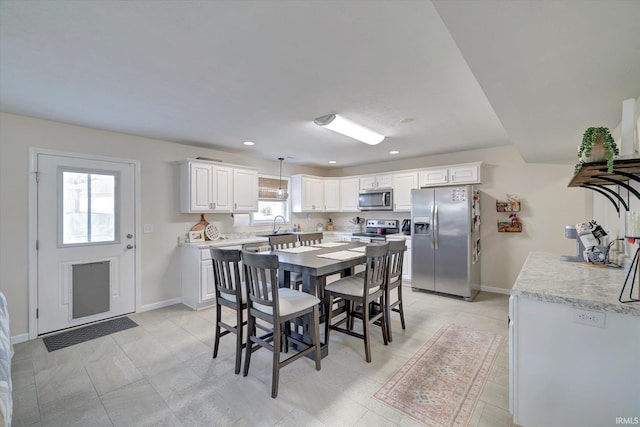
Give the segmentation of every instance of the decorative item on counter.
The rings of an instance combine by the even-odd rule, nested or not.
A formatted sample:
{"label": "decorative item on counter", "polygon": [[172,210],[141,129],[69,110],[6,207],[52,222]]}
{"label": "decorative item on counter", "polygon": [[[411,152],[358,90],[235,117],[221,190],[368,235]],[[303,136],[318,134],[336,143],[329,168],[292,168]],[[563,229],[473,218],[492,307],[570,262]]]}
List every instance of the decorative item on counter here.
{"label": "decorative item on counter", "polygon": [[217,240],[221,237],[218,229],[214,225],[209,223],[205,228],[204,232],[207,240]]}
{"label": "decorative item on counter", "polygon": [[298,231],[298,228],[296,224],[294,223],[292,228],[292,232],[294,232]]}
{"label": "decorative item on counter", "polygon": [[188,235],[189,237],[189,243],[193,243],[204,242],[205,240],[205,235],[204,230],[200,229],[201,230],[195,230],[189,231]]}
{"label": "decorative item on counter", "polygon": [[501,222],[499,219],[497,223],[499,233],[500,232],[522,232],[522,224],[520,220],[515,213],[509,214],[510,222]]}
{"label": "decorative item on counter", "polygon": [[329,217],[328,222],[326,227],[327,231],[333,231],[334,227],[334,225],[331,218],[330,219]]}
{"label": "decorative item on counter", "polygon": [[516,212],[520,211],[520,200],[517,195],[507,194],[507,202],[501,201],[496,201],[496,212]]}
{"label": "decorative item on counter", "polygon": [[301,232],[301,226],[299,223],[297,226],[297,232]]}
{"label": "decorative item on counter", "polygon": [[321,232],[324,230],[324,224],[320,223],[317,223],[316,227],[316,231]]}
{"label": "decorative item on counter", "polygon": [[610,132],[608,127],[589,127],[583,134],[582,142],[579,148],[578,155],[579,161],[575,168],[574,175],[578,172],[584,163],[601,162],[606,160],[608,173],[613,173],[613,167],[614,157],[619,154],[619,150]]}
{"label": "decorative item on counter", "polygon": [[191,228],[191,231],[202,231],[205,239],[209,240],[204,233],[206,227],[209,223],[205,220],[204,214],[200,214],[200,222],[195,225]]}

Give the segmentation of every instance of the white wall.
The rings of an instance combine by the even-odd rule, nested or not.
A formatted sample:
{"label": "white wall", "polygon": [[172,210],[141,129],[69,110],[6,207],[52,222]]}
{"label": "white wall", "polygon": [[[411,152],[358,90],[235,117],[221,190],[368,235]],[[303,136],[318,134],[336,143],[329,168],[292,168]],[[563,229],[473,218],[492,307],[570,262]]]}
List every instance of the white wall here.
{"label": "white wall", "polygon": [[[179,266],[177,260],[177,236],[185,234],[185,223],[195,224],[200,219],[197,214],[179,214],[178,178],[175,162],[186,158],[202,156],[258,168],[260,173],[278,175],[279,161],[266,161],[250,155],[251,151],[230,153],[8,114],[0,112],[0,289],[7,295],[12,322],[12,336],[27,333],[28,283],[28,157],[30,148],[50,149],[141,160],[142,223],[154,224],[154,233],[142,235],[141,262],[142,306],[180,297]],[[334,175],[352,175],[478,161],[484,161],[482,193],[482,285],[510,289],[529,251],[540,250],[572,255],[575,245],[563,236],[564,225],[577,223],[591,218],[590,199],[586,190],[567,187],[574,165],[525,164],[513,147],[499,147],[389,162],[343,169],[318,169],[298,166],[285,162],[282,175],[301,173],[323,176]],[[507,192],[521,196],[523,209],[520,215],[524,225],[523,233],[497,233],[496,219],[507,215],[495,213],[495,201],[504,199]],[[314,228],[316,223],[331,217],[338,227],[349,227],[349,218],[366,215],[358,213],[295,215],[292,222],[301,222],[305,228]],[[223,232],[232,232],[230,214],[207,214],[207,220],[221,224]],[[384,218],[407,218],[409,213],[376,213],[365,216]]]}
{"label": "white wall", "polygon": [[[198,214],[179,214],[178,176],[175,161],[201,156],[258,168],[261,173],[278,174],[279,166],[277,159],[272,162],[259,159],[242,153],[234,154],[213,150],[37,119],[12,114],[0,113],[0,288],[8,299],[13,337],[28,332],[28,210],[29,148],[51,149],[140,160],[141,164],[141,223],[154,224],[154,233],[142,235],[141,260],[141,304],[146,305],[173,299],[180,296],[179,258],[177,254],[177,236],[184,234],[185,223],[196,224],[200,218]],[[282,173],[324,173],[320,170],[298,167],[285,163]]]}

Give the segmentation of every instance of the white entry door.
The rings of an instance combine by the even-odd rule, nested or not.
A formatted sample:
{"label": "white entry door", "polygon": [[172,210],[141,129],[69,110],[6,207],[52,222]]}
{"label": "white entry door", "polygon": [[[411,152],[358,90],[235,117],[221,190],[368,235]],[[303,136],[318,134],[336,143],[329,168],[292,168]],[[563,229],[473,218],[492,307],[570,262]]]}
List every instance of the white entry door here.
{"label": "white entry door", "polygon": [[37,160],[37,314],[37,333],[41,334],[133,312],[135,311],[136,256],[135,239],[135,197],[136,164],[118,161],[94,160],[71,156],[37,153]]}

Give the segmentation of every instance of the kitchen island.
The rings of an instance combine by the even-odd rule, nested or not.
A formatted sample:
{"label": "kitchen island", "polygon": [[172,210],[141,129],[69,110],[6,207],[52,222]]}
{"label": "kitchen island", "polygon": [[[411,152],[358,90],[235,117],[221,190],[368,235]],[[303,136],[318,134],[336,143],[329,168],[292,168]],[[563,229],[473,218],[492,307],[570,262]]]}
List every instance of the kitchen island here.
{"label": "kitchen island", "polygon": [[560,255],[537,252],[531,252],[528,257],[513,287],[509,310],[510,372],[510,407],[515,423],[525,427],[561,425],[566,426],[604,426],[634,423],[640,416],[640,302],[621,304],[618,299],[627,272],[623,270],[561,261]]}

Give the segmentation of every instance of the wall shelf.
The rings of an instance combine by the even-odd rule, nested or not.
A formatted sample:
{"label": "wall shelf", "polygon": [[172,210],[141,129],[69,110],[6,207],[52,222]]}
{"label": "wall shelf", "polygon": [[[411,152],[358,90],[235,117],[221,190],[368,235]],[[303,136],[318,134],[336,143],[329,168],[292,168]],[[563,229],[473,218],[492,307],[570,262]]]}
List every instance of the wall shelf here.
{"label": "wall shelf", "polygon": [[615,160],[612,173],[608,173],[606,161],[590,163],[585,163],[570,181],[568,187],[581,187],[593,190],[603,195],[612,202],[619,214],[621,206],[625,211],[629,211],[628,202],[619,192],[610,188],[611,185],[617,185],[623,188],[640,200],[640,192],[630,185],[628,181],[634,181],[640,183],[640,158],[625,158]]}

